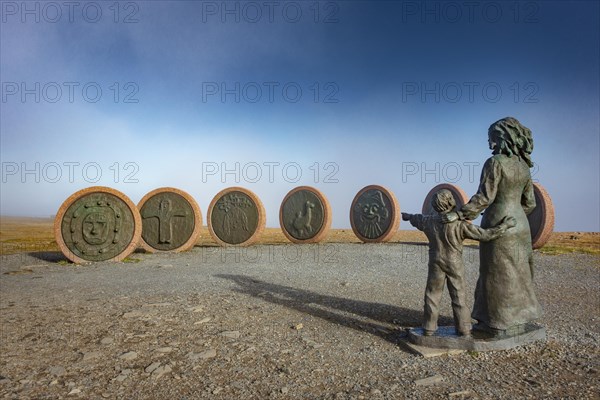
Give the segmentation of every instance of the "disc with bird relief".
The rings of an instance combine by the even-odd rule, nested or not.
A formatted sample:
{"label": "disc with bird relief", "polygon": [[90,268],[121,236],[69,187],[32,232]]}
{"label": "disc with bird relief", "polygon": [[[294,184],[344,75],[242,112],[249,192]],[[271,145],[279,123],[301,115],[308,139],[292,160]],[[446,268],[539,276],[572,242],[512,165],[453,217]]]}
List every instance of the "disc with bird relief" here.
{"label": "disc with bird relief", "polygon": [[327,236],[331,223],[331,209],[328,200],[320,191],[315,188],[307,186],[301,186],[291,190],[285,197],[281,204],[279,216],[281,228],[285,236],[291,241],[295,243],[316,243],[321,241]]}

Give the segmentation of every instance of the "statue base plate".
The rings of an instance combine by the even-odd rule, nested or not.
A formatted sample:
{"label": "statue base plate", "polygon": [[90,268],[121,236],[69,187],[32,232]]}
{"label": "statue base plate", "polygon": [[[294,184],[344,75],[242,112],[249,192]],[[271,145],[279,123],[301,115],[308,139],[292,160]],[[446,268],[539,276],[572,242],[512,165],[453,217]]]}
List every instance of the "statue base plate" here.
{"label": "statue base plate", "polygon": [[454,326],[441,326],[432,336],[425,336],[422,328],[414,328],[409,330],[408,337],[409,342],[419,346],[431,348],[444,349],[452,349],[474,351],[483,351],[504,350],[531,343],[535,341],[546,339],[546,332],[544,327],[538,324],[532,323],[528,323],[520,327],[517,333],[500,335],[474,329],[471,337],[457,336]]}

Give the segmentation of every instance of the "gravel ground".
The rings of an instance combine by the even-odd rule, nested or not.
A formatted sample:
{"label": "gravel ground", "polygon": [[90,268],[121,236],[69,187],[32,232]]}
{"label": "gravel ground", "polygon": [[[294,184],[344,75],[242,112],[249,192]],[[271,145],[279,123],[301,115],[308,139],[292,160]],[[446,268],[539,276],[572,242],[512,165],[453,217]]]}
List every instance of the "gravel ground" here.
{"label": "gravel ground", "polygon": [[[58,253],[28,253],[0,257],[0,396],[4,398],[37,398],[284,399],[288,398],[327,399],[478,398],[599,398],[600,389],[600,257],[588,255],[549,256],[536,253],[536,290],[545,314],[539,322],[547,326],[548,340],[502,352],[469,352],[426,359],[413,354],[401,344],[407,327],[420,326],[423,293],[426,279],[427,246],[414,244],[331,244],[307,245],[254,246],[246,249],[198,247],[184,254],[133,254],[129,263],[65,264]],[[464,250],[470,302],[477,277],[478,249]],[[446,291],[439,324],[452,324],[450,301]]]}

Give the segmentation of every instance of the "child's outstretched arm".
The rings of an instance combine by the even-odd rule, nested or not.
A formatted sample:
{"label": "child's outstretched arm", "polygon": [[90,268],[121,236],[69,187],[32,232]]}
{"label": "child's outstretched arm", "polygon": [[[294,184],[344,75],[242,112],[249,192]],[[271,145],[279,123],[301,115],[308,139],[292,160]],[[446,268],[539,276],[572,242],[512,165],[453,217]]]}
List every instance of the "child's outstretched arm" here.
{"label": "child's outstretched arm", "polygon": [[480,241],[490,241],[498,238],[502,236],[509,229],[516,226],[516,221],[514,217],[509,216],[505,216],[498,225],[492,228],[485,229],[473,224],[464,222],[462,223],[463,233],[464,237],[467,238]]}
{"label": "child's outstretched arm", "polygon": [[421,214],[413,214],[401,212],[403,221],[410,221],[411,225],[418,229],[422,231],[424,230],[423,223],[423,215]]}

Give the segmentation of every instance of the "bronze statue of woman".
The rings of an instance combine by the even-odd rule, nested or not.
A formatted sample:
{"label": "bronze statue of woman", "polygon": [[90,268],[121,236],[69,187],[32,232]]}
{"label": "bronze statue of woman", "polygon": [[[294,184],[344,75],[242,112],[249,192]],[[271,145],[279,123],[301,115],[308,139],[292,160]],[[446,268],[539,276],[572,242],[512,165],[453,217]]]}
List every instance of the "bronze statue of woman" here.
{"label": "bronze statue of woman", "polygon": [[457,218],[469,220],[473,220],[484,210],[481,227],[488,228],[495,226],[507,215],[516,218],[516,225],[502,237],[493,241],[480,244],[480,273],[475,292],[475,299],[472,317],[478,321],[473,330],[486,331],[498,336],[518,333],[521,326],[541,316],[541,309],[534,292],[533,283],[533,256],[530,231],[527,215],[536,207],[530,169],[533,165],[531,158],[533,143],[531,131],[514,118],[506,117],[492,124],[488,131],[489,145],[493,155],[484,164],[477,193],[458,212],[447,214],[445,221],[452,221]]}

